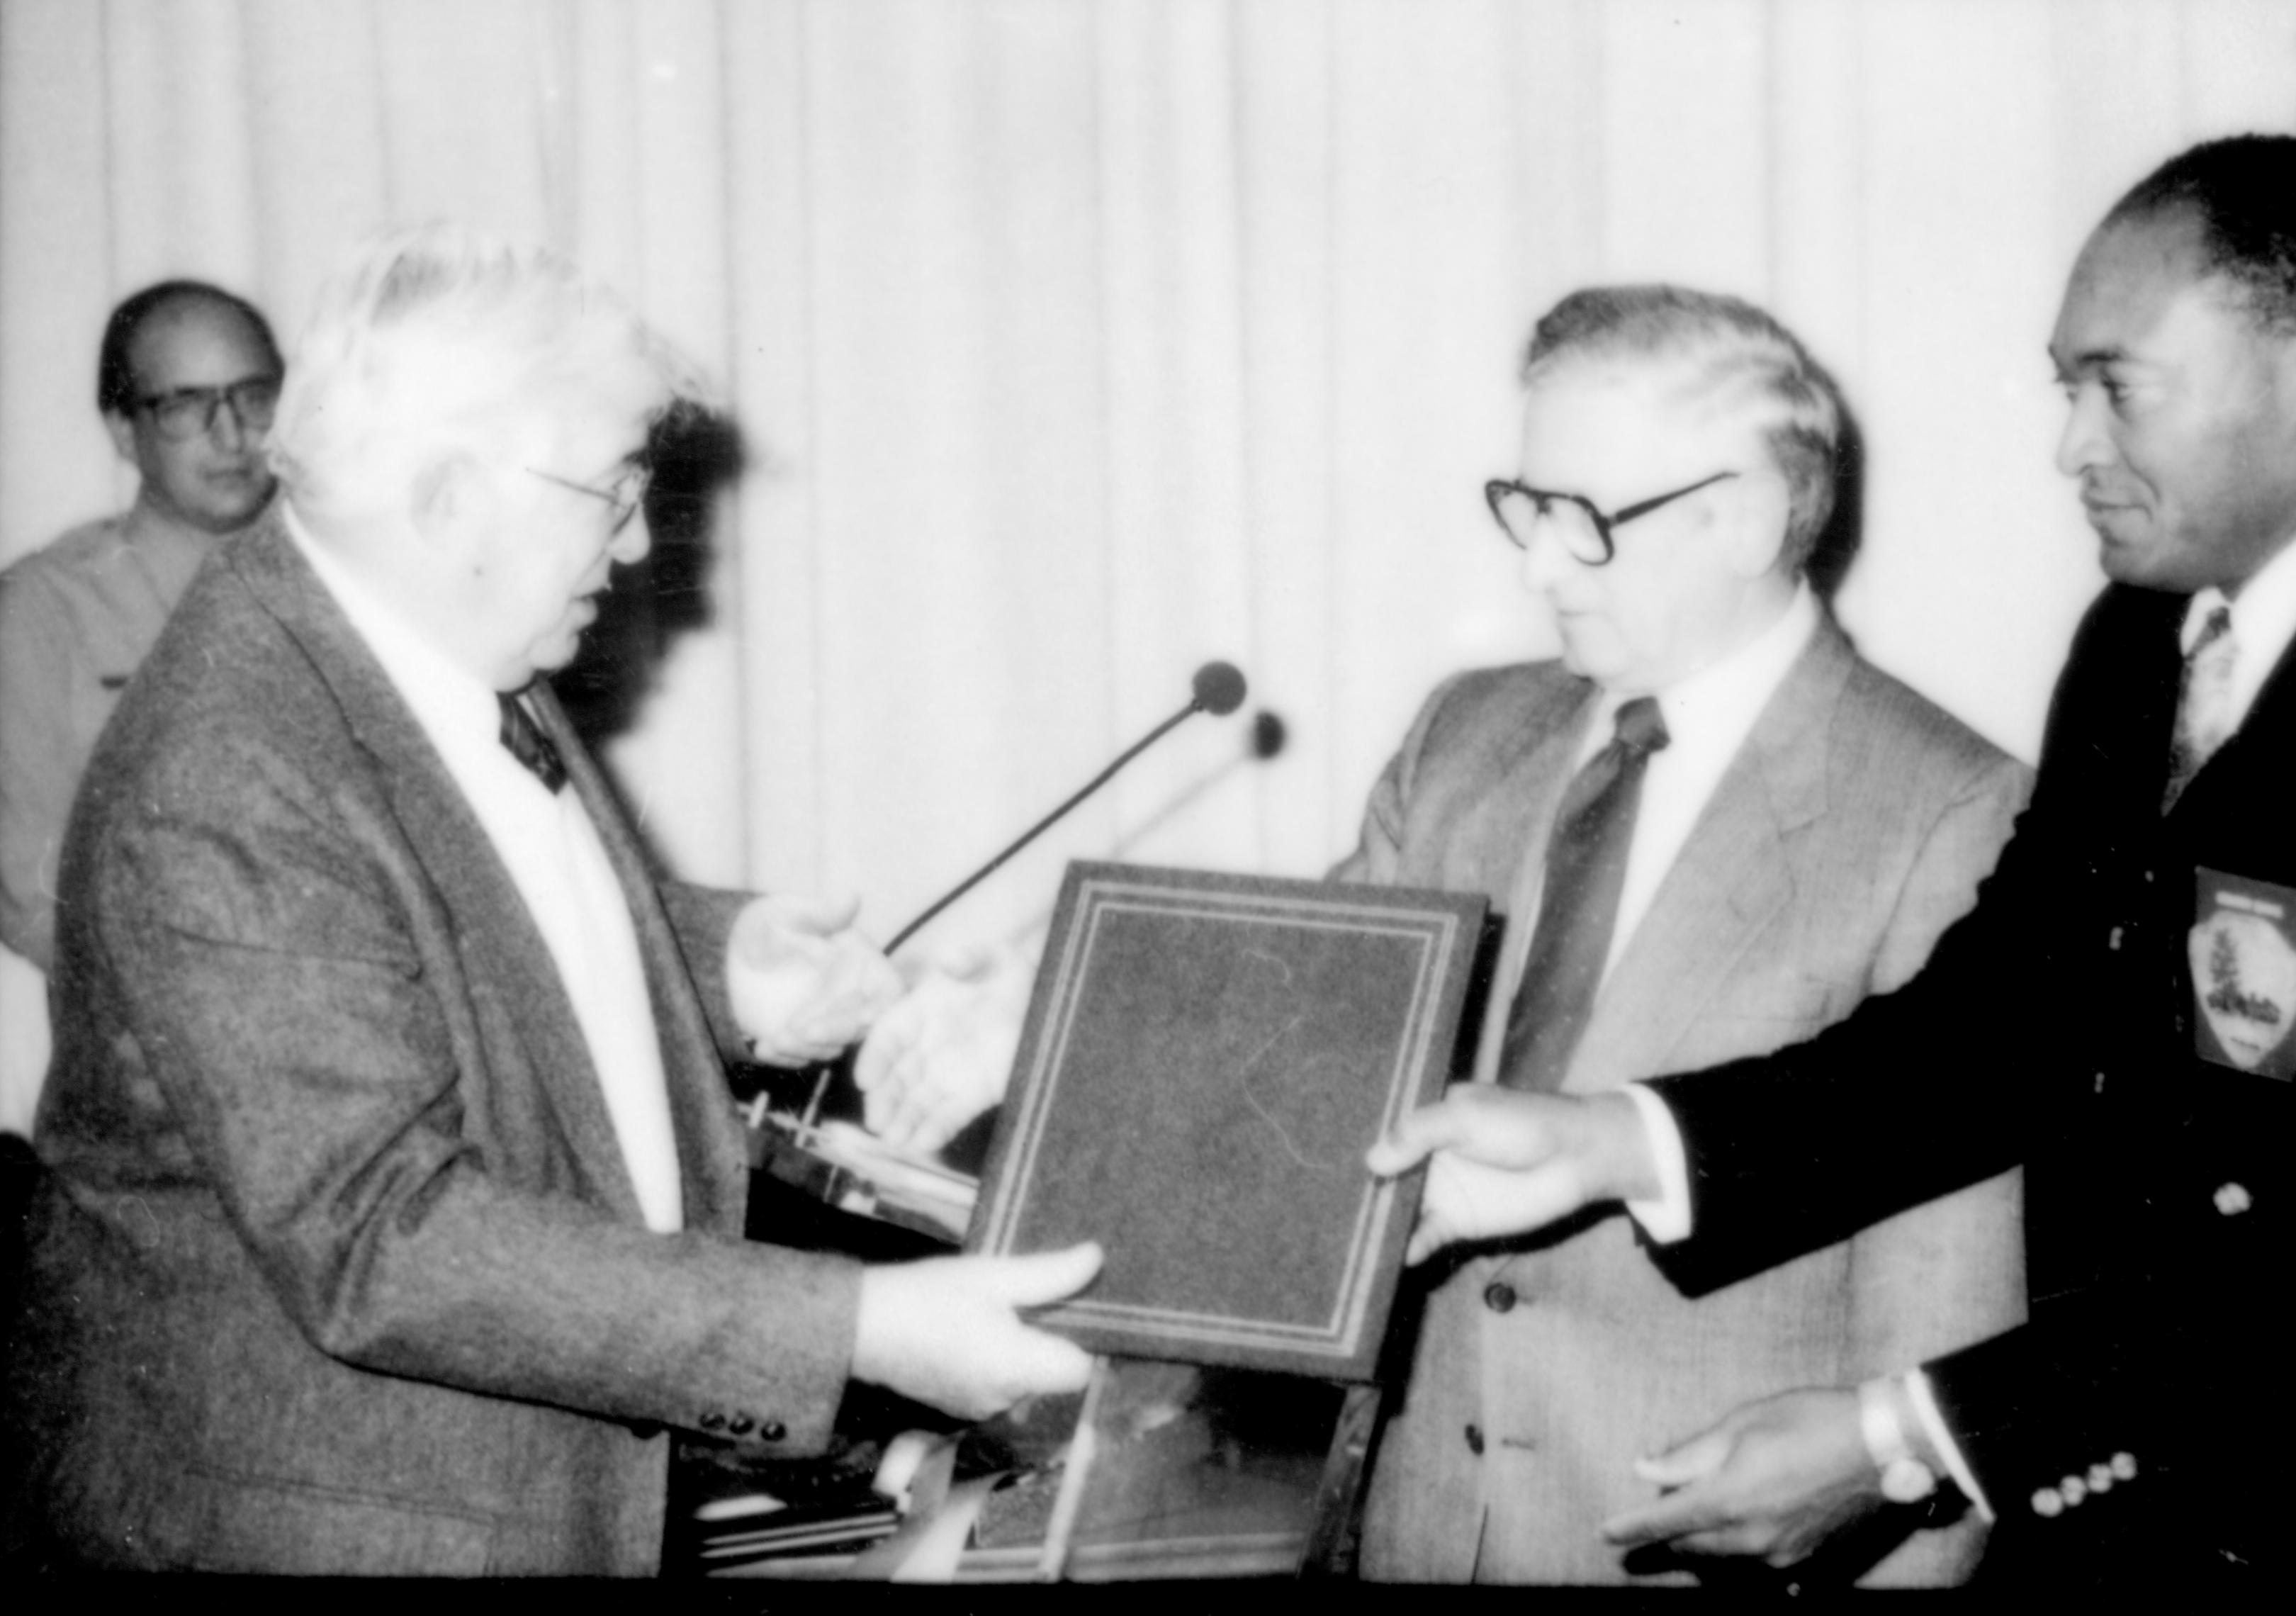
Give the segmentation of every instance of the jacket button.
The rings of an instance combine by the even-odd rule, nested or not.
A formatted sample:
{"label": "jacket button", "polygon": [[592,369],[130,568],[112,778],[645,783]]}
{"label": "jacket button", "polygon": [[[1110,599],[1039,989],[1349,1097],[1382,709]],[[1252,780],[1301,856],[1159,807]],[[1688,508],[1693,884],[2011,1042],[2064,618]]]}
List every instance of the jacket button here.
{"label": "jacket button", "polygon": [[1464,1429],[1465,1442],[1472,1453],[1477,1456],[1482,1455],[1485,1449],[1484,1435],[1480,1427],[1470,1423]]}
{"label": "jacket button", "polygon": [[2110,1467],[2116,1479],[2124,1481],[2133,1480],[2138,1472],[2136,1457],[2126,1450],[2116,1453],[2110,1461]]}
{"label": "jacket button", "polygon": [[2064,1498],[2053,1488],[2044,1487],[2035,1491],[2030,1499],[2030,1506],[2035,1513],[2045,1518],[2053,1518],[2061,1513],[2065,1506]]}
{"label": "jacket button", "polygon": [[1495,1313],[1504,1314],[1512,1310],[1517,1303],[1518,1294],[1512,1286],[1503,1282],[1496,1282],[1487,1286],[1482,1297],[1485,1305]]}
{"label": "jacket button", "polygon": [[2068,1506],[2079,1505],[2087,1496],[2087,1489],[2083,1478],[2077,1475],[2067,1475],[2061,1480],[2057,1489]]}
{"label": "jacket button", "polygon": [[2123,928],[2117,925],[2112,928],[2107,939],[2107,947],[2109,950],[2119,951],[2122,946]]}
{"label": "jacket button", "polygon": [[2214,1203],[2220,1215],[2226,1217],[2237,1216],[2250,1210],[2253,1203],[2250,1192],[2242,1185],[2236,1182],[2228,1182],[2218,1188],[2214,1194]]}
{"label": "jacket button", "polygon": [[712,1411],[704,1413],[700,1416],[698,1423],[701,1430],[714,1432],[723,1430],[726,1425],[726,1417],[720,1413]]}
{"label": "jacket button", "polygon": [[2095,1074],[2093,1084],[2093,1091],[2100,1095],[2104,1091],[2107,1080],[2107,1074],[2100,1070]]}
{"label": "jacket button", "polygon": [[769,1420],[763,1423],[758,1428],[758,1433],[760,1440],[769,1442],[780,1442],[787,1437],[786,1426],[779,1420]]}
{"label": "jacket button", "polygon": [[2087,1473],[2086,1480],[2089,1493],[2099,1494],[2109,1491],[2114,1484],[2116,1479],[2110,1466],[2103,1462],[2092,1465]]}
{"label": "jacket button", "polygon": [[755,1423],[753,1417],[746,1413],[738,1412],[727,1422],[726,1428],[728,1433],[736,1436],[745,1435],[754,1428]]}

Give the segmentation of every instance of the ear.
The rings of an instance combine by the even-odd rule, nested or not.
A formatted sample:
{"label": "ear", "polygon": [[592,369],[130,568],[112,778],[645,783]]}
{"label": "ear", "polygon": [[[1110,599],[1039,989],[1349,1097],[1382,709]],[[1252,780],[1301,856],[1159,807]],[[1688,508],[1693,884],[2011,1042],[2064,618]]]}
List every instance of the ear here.
{"label": "ear", "polygon": [[133,419],[127,413],[106,409],[102,414],[103,422],[120,458],[133,464],[138,463],[137,448]]}
{"label": "ear", "polygon": [[482,520],[492,498],[492,488],[474,458],[462,452],[447,452],[422,463],[411,480],[407,496],[407,515],[410,527],[423,542],[436,546],[452,546],[477,521]]}
{"label": "ear", "polygon": [[1720,514],[1730,528],[1726,542],[1731,568],[1739,576],[1751,580],[1775,570],[1784,547],[1791,513],[1790,498],[1784,479],[1775,473],[1734,479]]}

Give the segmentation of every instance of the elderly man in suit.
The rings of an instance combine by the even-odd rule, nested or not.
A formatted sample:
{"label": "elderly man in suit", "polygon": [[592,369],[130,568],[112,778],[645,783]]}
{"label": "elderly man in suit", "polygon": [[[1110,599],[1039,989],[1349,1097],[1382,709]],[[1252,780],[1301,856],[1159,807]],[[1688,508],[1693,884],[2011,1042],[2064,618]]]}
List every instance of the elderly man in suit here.
{"label": "elderly man in suit", "polygon": [[2049,346],[2070,407],[2056,463],[2078,482],[2110,583],[2081,626],[2056,693],[2033,803],[1981,900],[1913,982],[1815,1040],[1766,1059],[1654,1081],[1644,1100],[1457,1094],[1413,1117],[1374,1161],[1390,1172],[1437,1155],[1415,1247],[1531,1227],[1617,1199],[1649,1203],[1654,1262],[1688,1292],[1726,1284],[2021,1156],[2031,1198],[2032,1324],[1921,1364],[1912,1355],[1866,1379],[1838,1375],[1732,1412],[1643,1467],[1663,1492],[1610,1523],[1614,1539],[1793,1564],[1903,1499],[1944,1481],[2000,1519],[1986,1570],[2050,1587],[2236,1596],[2284,1583],[2290,1566],[2284,1285],[2296,1198],[2286,962],[2296,950],[2296,845],[2287,816],[2288,753],[2296,713],[2296,138],[2275,134],[2210,142],[2169,160],[2115,204],[2077,260]]}
{"label": "elderly man in suit", "polygon": [[[1528,350],[1521,476],[1488,486],[1493,511],[1561,632],[1562,659],[1460,674],[1434,692],[1372,794],[1357,851],[1333,873],[1341,879],[1484,891],[1509,919],[1474,1076],[1509,1087],[1595,1095],[1674,1067],[1761,1052],[1805,1036],[1915,973],[1939,932],[1968,907],[2026,795],[2023,768],[1856,654],[1815,597],[1804,565],[1833,507],[1843,413],[1831,380],[1775,320],[1737,299],[1663,286],[1580,291],[1543,317]],[[1620,1557],[1598,1528],[1636,1497],[1630,1461],[1721,1403],[1822,1378],[1852,1378],[2001,1330],[2022,1317],[2018,1184],[2006,1176],[1695,1302],[1658,1279],[1617,1220],[1475,1256],[1434,1286],[1401,1402],[1378,1447],[1365,1528],[1364,1571],[1376,1579],[1600,1583],[1683,1574],[1679,1568]],[[1956,1581],[1974,1561],[1977,1522],[1940,1519],[1873,1572],[1885,1584]]]}
{"label": "elderly man in suit", "polygon": [[270,446],[285,500],[202,570],[99,745],[67,839],[54,987],[62,1023],[39,1136],[51,1181],[32,1218],[25,1333],[10,1376],[35,1554],[71,1563],[299,1572],[649,1572],[658,1564],[672,1431],[794,1455],[824,1442],[849,1376],[973,1415],[1085,1377],[1081,1352],[1019,1324],[1016,1308],[1073,1291],[1097,1261],[1090,1247],[1009,1265],[960,1259],[882,1268],[743,1242],[743,1142],[721,1070],[731,1052],[794,1063],[856,1038],[899,991],[889,964],[847,929],[850,907],[657,883],[541,677],[570,660],[614,564],[643,554],[647,428],[686,382],[681,368],[618,299],[554,256],[435,227],[377,243],[328,288],[291,373]]}

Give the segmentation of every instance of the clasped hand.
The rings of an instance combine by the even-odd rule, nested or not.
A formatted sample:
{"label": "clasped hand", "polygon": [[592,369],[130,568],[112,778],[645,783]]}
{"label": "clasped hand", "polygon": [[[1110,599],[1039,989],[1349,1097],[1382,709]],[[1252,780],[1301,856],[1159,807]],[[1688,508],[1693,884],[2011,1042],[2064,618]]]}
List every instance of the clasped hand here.
{"label": "clasped hand", "polygon": [[1016,953],[982,949],[948,957],[921,969],[908,993],[871,1030],[856,1065],[855,1079],[865,1098],[864,1125],[894,1148],[924,1155],[937,1151],[974,1118],[1001,1102],[1013,1069],[1033,980],[1033,969]]}
{"label": "clasped hand", "polygon": [[1714,1426],[1655,1457],[1637,1461],[1636,1474],[1664,1489],[1658,1500],[1604,1522],[1604,1538],[1622,1546],[1662,1545],[1685,1555],[1755,1557],[1778,1568],[1798,1563],[1882,1504],[1878,1478],[1861,1434],[1855,1391],[1808,1390],[1784,1393],[1736,1408]]}
{"label": "clasped hand", "polygon": [[733,1013],[757,1060],[771,1065],[797,1066],[831,1059],[858,1039],[899,997],[904,988],[899,974],[881,951],[853,928],[858,898],[829,899],[795,894],[772,894],[752,900],[734,920],[727,952],[727,989]]}

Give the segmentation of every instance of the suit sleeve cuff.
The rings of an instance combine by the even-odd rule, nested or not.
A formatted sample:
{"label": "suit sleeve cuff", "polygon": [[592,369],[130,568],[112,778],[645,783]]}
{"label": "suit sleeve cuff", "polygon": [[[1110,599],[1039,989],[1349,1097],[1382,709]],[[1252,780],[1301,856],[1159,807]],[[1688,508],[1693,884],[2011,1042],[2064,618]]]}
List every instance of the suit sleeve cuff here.
{"label": "suit sleeve cuff", "polygon": [[1640,1114],[1661,1192],[1654,1200],[1628,1200],[1626,1208],[1651,1241],[1660,1244],[1673,1244],[1687,1237],[1692,1230],[1686,1152],[1678,1127],[1669,1110],[1655,1093],[1640,1084],[1628,1084],[1624,1090]]}
{"label": "suit sleeve cuff", "polygon": [[1946,1472],[1968,1499],[1980,1518],[1989,1523],[1996,1519],[1994,1511],[1944,1420],[1925,1372],[1916,1367],[1904,1377],[1925,1440],[1941,1462]]}

